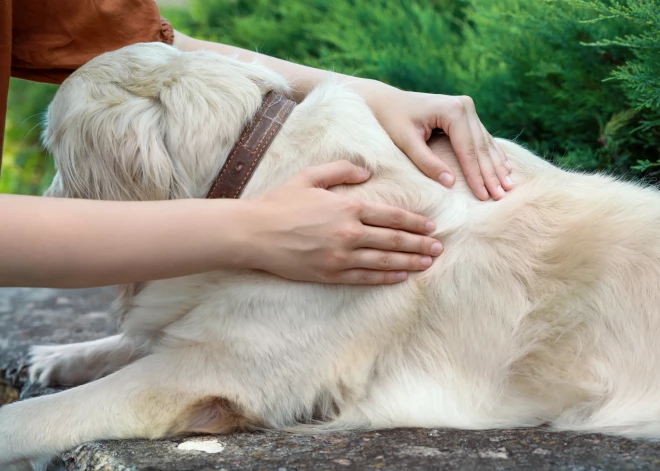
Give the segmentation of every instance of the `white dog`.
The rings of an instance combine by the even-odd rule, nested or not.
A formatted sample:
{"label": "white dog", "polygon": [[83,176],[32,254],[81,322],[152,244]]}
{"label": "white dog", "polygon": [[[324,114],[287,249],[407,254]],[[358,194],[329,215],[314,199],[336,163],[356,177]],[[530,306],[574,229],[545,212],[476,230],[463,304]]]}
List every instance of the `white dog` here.
{"label": "white dog", "polygon": [[[269,428],[295,430],[369,429],[412,426],[478,429],[549,424],[557,430],[592,431],[639,437],[660,438],[660,194],[655,190],[601,176],[564,172],[509,141],[499,140],[512,166],[517,187],[501,201],[479,202],[461,178],[451,191],[423,176],[394,145],[360,97],[340,86],[327,84],[314,90],[291,114],[245,190],[245,199],[264,193],[308,166],[346,158],[369,168],[374,176],[365,184],[337,189],[367,200],[397,205],[434,219],[446,252],[431,268],[398,285],[382,287],[335,286],[289,282],[263,273],[219,271],[125,288],[123,334],[94,342],[33,349],[33,379],[80,386],[54,395],[27,400],[0,408],[0,463],[14,463],[59,452],[86,441]],[[137,200],[204,197],[242,130],[270,90],[288,93],[286,81],[271,71],[208,52],[183,53],[162,44],[142,44],[99,56],[71,76],[61,87],[49,110],[45,141],[60,168],[49,195],[82,198]],[[455,156],[446,139],[435,139],[432,148],[461,175]]]}

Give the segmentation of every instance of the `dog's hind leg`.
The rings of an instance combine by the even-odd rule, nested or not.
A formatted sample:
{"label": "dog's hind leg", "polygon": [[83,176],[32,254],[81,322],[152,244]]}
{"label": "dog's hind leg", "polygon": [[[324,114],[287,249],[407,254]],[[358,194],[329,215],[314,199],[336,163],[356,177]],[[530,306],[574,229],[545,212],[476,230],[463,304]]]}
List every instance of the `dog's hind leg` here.
{"label": "dog's hind leg", "polygon": [[141,357],[145,354],[144,348],[141,344],[129,337],[122,335],[117,335],[106,338],[85,342],[61,345],[45,346],[33,346],[30,351],[30,366],[29,371],[30,381],[45,386],[53,385],[76,386],[98,379],[114,372]]}
{"label": "dog's hind leg", "polygon": [[0,408],[0,467],[26,459],[34,459],[59,453],[84,442],[101,439],[154,438],[190,432],[228,432],[241,426],[241,415],[237,406],[227,398],[238,397],[236,391],[229,393],[223,382],[222,371],[216,358],[204,358],[198,355],[192,358],[183,353],[176,355],[159,353],[149,355],[110,375],[98,380],[60,393],[17,402]]}

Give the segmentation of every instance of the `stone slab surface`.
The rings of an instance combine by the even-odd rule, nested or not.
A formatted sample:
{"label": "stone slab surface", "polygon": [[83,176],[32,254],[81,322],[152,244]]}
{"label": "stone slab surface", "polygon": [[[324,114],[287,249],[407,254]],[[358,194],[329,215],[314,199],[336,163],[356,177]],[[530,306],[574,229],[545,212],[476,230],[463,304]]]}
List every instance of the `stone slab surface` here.
{"label": "stone slab surface", "polygon": [[[91,471],[110,470],[188,471],[247,470],[301,471],[306,470],[537,470],[613,470],[660,469],[660,448],[656,445],[593,435],[575,436],[532,430],[498,431],[473,431],[407,429],[366,433],[350,433],[315,436],[293,436],[277,433],[238,434],[218,437],[191,437],[174,440],[150,441],[98,442],[82,446],[65,456],[66,469]],[[215,452],[180,450],[178,445],[189,442],[211,441]]]}
{"label": "stone slab surface", "polygon": [[[463,431],[439,429],[406,429],[364,433],[341,433],[325,435],[295,436],[277,432],[242,434],[213,437],[191,437],[157,441],[139,440],[88,443],[64,454],[62,468],[73,471],[166,471],[265,470],[285,471],[304,470],[437,470],[607,470],[660,469],[660,444],[594,435],[553,433],[540,429],[493,431]],[[110,288],[81,290],[15,289],[0,289],[0,403],[56,390],[41,391],[29,386],[26,381],[27,349],[34,344],[55,344],[89,340],[116,333],[115,320],[105,313],[114,291]]]}
{"label": "stone slab surface", "polygon": [[0,405],[16,398],[16,391],[22,393],[22,397],[44,393],[27,385],[27,356],[29,347],[36,344],[49,345],[70,343],[96,339],[115,333],[117,329],[116,320],[105,312],[114,296],[114,288],[102,288],[86,290],[29,289],[21,288],[0,288]]}

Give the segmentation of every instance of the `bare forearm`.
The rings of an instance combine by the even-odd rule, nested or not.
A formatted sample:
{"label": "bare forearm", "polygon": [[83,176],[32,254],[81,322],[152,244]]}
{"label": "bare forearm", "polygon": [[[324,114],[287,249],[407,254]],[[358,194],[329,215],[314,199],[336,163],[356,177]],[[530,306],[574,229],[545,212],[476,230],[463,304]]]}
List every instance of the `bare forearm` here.
{"label": "bare forearm", "polygon": [[205,41],[189,37],[177,31],[175,35],[174,46],[183,51],[206,50],[214,51],[227,56],[234,57],[243,62],[252,62],[256,60],[266,66],[287,78],[292,86],[295,100],[300,101],[315,87],[322,82],[332,78],[341,83],[350,83],[351,87],[363,95],[374,92],[374,88],[391,88],[383,83],[301,65],[233,46]]}
{"label": "bare forearm", "polygon": [[174,277],[242,264],[241,244],[244,239],[241,206],[245,202],[229,200],[225,201],[187,200],[160,202],[110,202],[0,195],[0,286],[88,287]]}

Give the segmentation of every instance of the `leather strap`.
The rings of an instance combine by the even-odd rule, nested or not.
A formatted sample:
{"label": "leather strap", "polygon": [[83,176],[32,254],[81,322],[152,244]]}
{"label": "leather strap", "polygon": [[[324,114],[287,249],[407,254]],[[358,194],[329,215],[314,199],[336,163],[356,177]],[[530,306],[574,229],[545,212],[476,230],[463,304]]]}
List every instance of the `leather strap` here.
{"label": "leather strap", "polygon": [[295,102],[271,90],[265,97],[260,108],[249,125],[244,130],[219,173],[207,196],[208,199],[223,198],[239,198],[268,148],[295,106]]}

